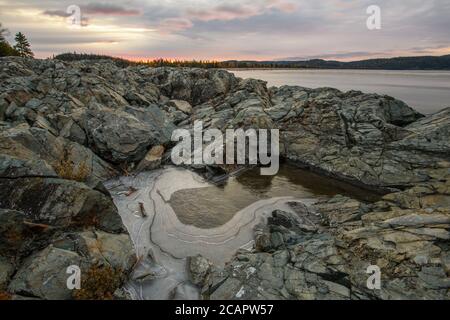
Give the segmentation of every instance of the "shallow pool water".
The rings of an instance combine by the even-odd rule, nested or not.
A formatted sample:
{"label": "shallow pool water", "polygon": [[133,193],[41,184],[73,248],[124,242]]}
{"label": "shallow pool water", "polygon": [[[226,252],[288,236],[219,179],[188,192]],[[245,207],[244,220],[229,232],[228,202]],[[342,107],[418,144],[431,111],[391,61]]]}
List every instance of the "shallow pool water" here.
{"label": "shallow pool water", "polygon": [[376,196],[358,188],[330,179],[320,176],[309,171],[298,168],[292,165],[283,164],[276,176],[261,176],[258,169],[253,169],[237,177],[230,178],[225,184],[193,189],[185,189],[177,191],[171,196],[170,203],[181,223],[206,229],[220,226],[228,222],[238,211],[259,200],[288,196],[302,198],[325,198],[340,194],[350,195],[370,202]]}

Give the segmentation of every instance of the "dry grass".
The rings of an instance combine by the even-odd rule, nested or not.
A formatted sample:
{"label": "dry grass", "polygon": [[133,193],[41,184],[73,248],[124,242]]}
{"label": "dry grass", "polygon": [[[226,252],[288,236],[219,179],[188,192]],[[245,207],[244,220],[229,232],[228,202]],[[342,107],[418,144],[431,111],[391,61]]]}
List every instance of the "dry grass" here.
{"label": "dry grass", "polygon": [[79,182],[85,182],[90,173],[89,167],[87,166],[85,162],[82,162],[77,166],[70,160],[66,157],[55,166],[55,170],[60,177],[65,179],[78,181]]}
{"label": "dry grass", "polygon": [[72,297],[77,300],[113,300],[114,298],[113,294],[121,285],[123,281],[123,270],[115,269],[109,266],[105,266],[93,265],[85,274],[81,282],[81,290],[75,290]]}
{"label": "dry grass", "polygon": [[4,291],[0,291],[0,301],[5,300],[11,300],[12,298],[11,294],[7,293],[9,292]]}
{"label": "dry grass", "polygon": [[121,171],[123,176],[130,176],[131,174],[127,163],[122,163],[119,165],[120,171]]}

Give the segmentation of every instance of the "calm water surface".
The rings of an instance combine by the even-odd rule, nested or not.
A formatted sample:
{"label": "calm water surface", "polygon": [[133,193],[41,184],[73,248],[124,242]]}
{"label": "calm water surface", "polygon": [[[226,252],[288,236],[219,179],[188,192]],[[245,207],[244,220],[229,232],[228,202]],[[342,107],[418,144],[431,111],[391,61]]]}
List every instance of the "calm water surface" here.
{"label": "calm water surface", "polygon": [[358,90],[369,93],[387,94],[403,101],[413,108],[424,114],[430,114],[438,111],[446,107],[450,107],[450,71],[398,71],[376,70],[230,70],[237,76],[243,78],[252,78],[261,79],[267,81],[269,86],[296,85],[310,88],[327,87],[333,87],[343,91],[354,90]]}
{"label": "calm water surface", "polygon": [[171,197],[170,204],[181,223],[204,229],[217,227],[226,224],[240,210],[259,200],[289,196],[297,198],[321,198],[326,199],[341,194],[367,201],[379,200],[379,196],[369,193],[358,188],[336,180],[324,177],[288,164],[283,164],[277,176],[261,176],[258,169],[251,170],[238,177],[230,178],[225,185],[194,189],[186,189],[175,192]]}

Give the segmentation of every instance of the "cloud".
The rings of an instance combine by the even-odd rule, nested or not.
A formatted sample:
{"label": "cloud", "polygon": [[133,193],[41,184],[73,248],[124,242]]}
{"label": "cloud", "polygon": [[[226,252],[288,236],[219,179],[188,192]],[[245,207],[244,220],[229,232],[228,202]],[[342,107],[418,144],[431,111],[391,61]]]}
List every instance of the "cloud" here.
{"label": "cloud", "polygon": [[66,18],[70,16],[71,14],[66,12],[62,10],[46,10],[41,13],[48,16],[64,17]]}
{"label": "cloud", "polygon": [[83,13],[91,15],[99,15],[122,16],[136,16],[141,14],[140,10],[132,9],[127,9],[123,7],[106,3],[92,3],[84,6],[80,6]]}
{"label": "cloud", "polygon": [[37,42],[41,45],[65,45],[86,44],[116,44],[122,41],[118,39],[108,39],[91,37],[83,36],[85,37],[80,37],[76,37],[66,38],[62,38],[56,39],[52,37],[35,37],[33,40]]}
{"label": "cloud", "polygon": [[287,57],[275,59],[275,61],[303,61],[315,59],[334,60],[351,61],[376,58],[405,56],[424,55],[442,55],[450,53],[450,45],[437,45],[439,46],[425,47],[413,47],[402,50],[371,51],[365,51],[343,52],[322,54],[312,55],[298,57]]}
{"label": "cloud", "polygon": [[[366,9],[374,0],[329,0],[323,1],[301,0],[111,0],[44,0],[37,1],[21,0],[13,1],[0,0],[0,21],[13,33],[23,31],[30,40],[38,57],[43,57],[53,50],[100,52],[106,54],[150,56],[154,55],[185,58],[271,60],[281,57],[300,59],[318,58],[342,60],[354,60],[367,57],[401,55],[444,54],[449,51],[448,31],[450,27],[450,2],[446,0],[397,0],[377,0],[382,16],[382,30],[369,31],[366,26]],[[69,29],[65,20],[69,15],[65,12],[67,7],[74,3],[80,6],[84,24],[87,28]],[[107,39],[111,41],[96,45],[98,39]],[[61,43],[59,47],[52,48],[51,41],[56,44]],[[44,49],[40,45],[49,42]],[[50,39],[42,39],[43,34]]]}
{"label": "cloud", "polygon": [[297,9],[297,5],[283,0],[262,0],[247,2],[241,1],[237,3],[223,3],[210,8],[202,9],[188,9],[186,12],[187,16],[193,19],[204,21],[211,21],[215,20],[228,21],[238,19],[243,19],[255,16],[261,15],[271,10],[278,10],[287,13],[292,13]]}
{"label": "cloud", "polygon": [[[54,17],[58,17],[67,19],[68,18],[74,15],[72,13],[61,10],[47,10],[43,12],[42,13],[42,14],[47,16]],[[82,15],[81,16],[81,26],[84,27],[88,26],[89,24],[89,17]]]}
{"label": "cloud", "polygon": [[165,33],[169,33],[182,31],[190,28],[194,25],[193,24],[189,19],[181,18],[167,18],[163,20],[159,23],[158,29],[159,31]]}
{"label": "cloud", "polygon": [[[124,17],[133,16],[137,16],[141,14],[140,10],[133,9],[129,9],[116,5],[104,3],[88,3],[90,4],[78,6],[80,10],[81,16],[81,26],[85,26],[89,25],[90,16],[126,16]],[[72,16],[74,12],[69,12],[59,9],[54,10],[45,10],[41,14],[52,17],[56,17],[67,18]]]}
{"label": "cloud", "polygon": [[379,52],[358,51],[354,51],[356,52],[346,52],[334,53],[322,54],[303,56],[299,57],[299,56],[280,58],[275,60],[278,61],[302,61],[316,59],[332,60],[337,59],[335,60],[353,58],[366,57],[374,55],[383,54]]}
{"label": "cloud", "polygon": [[261,14],[259,8],[249,5],[228,5],[224,4],[211,9],[187,9],[187,15],[193,19],[204,21],[220,20],[227,21],[237,19],[242,19]]}

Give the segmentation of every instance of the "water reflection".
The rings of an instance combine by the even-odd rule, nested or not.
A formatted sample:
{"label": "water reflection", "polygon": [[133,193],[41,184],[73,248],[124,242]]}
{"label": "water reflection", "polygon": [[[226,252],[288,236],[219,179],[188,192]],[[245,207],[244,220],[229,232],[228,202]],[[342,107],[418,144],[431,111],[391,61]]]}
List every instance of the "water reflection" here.
{"label": "water reflection", "polygon": [[251,170],[238,177],[229,179],[225,185],[196,189],[186,189],[175,192],[170,199],[170,203],[180,221],[184,224],[206,229],[217,227],[223,225],[233,218],[236,212],[259,200],[278,197],[291,196],[298,198],[330,198],[335,195],[342,194],[368,201],[376,200],[378,196],[366,192],[360,189],[310,172],[284,163],[277,176],[261,176],[258,169]]}

